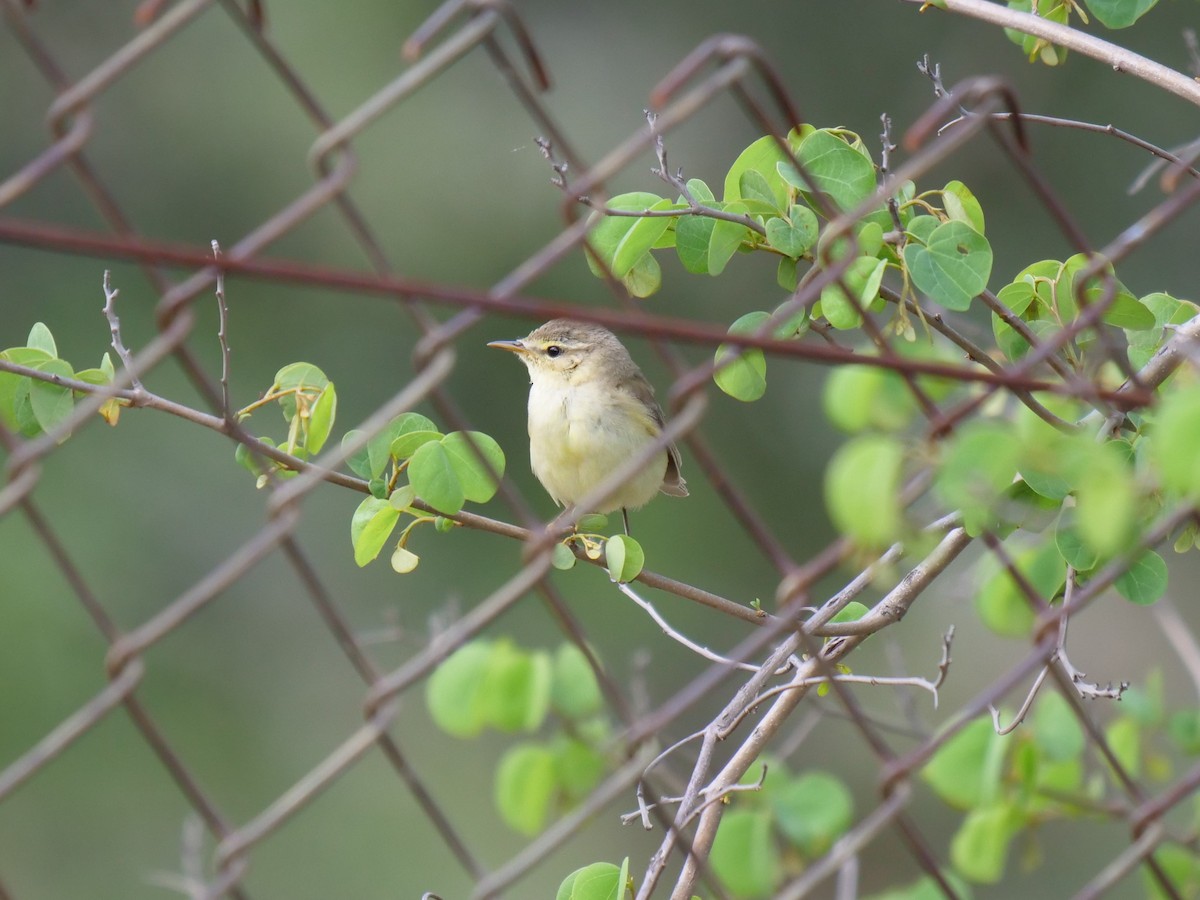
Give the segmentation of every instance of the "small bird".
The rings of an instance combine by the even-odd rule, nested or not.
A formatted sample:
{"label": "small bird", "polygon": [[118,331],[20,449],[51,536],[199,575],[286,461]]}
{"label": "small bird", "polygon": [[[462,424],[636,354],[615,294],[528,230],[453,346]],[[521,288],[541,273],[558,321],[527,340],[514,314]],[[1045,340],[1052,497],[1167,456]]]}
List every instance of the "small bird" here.
{"label": "small bird", "polygon": [[[603,326],[564,319],[549,321],[521,339],[490,342],[488,346],[515,352],[528,368],[531,384],[528,402],[531,470],[557,504],[567,507],[580,501],[629,458],[661,435],[665,420],[651,386],[618,338]],[[689,495],[681,474],[678,448],[672,443],[654,455],[642,470],[612,492],[594,511],[604,514],[621,508],[626,534],[629,530],[628,510],[642,507],[660,491],[678,497]]]}

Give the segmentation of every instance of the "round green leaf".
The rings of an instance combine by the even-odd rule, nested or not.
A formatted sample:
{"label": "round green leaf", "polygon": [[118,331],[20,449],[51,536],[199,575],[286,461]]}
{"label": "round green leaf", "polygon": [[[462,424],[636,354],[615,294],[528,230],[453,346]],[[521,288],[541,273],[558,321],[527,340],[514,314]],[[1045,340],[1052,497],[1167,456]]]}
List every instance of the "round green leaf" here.
{"label": "round green leaf", "polygon": [[802,256],[810,250],[817,241],[819,228],[817,217],[808,207],[800,205],[791,205],[787,218],[779,217],[770,218],[766,223],[766,232],[768,243],[788,257],[797,258]]}
{"label": "round green leaf", "polygon": [[827,469],[825,480],[825,499],[832,520],[841,531],[861,545],[872,547],[887,546],[899,536],[903,520],[898,494],[904,457],[904,445],[890,436],[868,435],[856,438],[841,447],[834,455]]}
{"label": "round green leaf", "polygon": [[505,468],[505,456],[498,443],[485,433],[473,432],[455,432],[448,435],[441,442],[460,483],[465,500],[481,503],[491,499],[498,487],[498,477],[503,475]]}
{"label": "round green leaf", "polygon": [[770,793],[770,805],[784,834],[807,857],[814,858],[827,851],[834,841],[848,829],[853,819],[853,798],[843,782],[832,775],[822,772],[810,772],[788,782]]}
{"label": "round green leaf", "polygon": [[1147,550],[1143,552],[1115,582],[1114,587],[1120,595],[1131,602],[1140,605],[1150,605],[1157,601],[1165,592],[1168,581],[1168,571],[1165,561],[1154,551]]}
{"label": "round green leaf", "polygon": [[647,298],[657,292],[661,286],[662,278],[661,266],[652,254],[646,252],[622,279],[622,283],[631,296],[641,299]]}
{"label": "round green leaf", "polygon": [[1195,451],[1200,445],[1200,388],[1191,387],[1171,394],[1163,401],[1158,414],[1151,448],[1151,457],[1157,467],[1164,487],[1188,498],[1200,498],[1200,454]]}
{"label": "round green leaf", "polygon": [[1159,0],[1086,0],[1087,7],[1106,28],[1113,29],[1120,29],[1129,27],[1156,5]]}
{"label": "round green leaf", "polygon": [[[607,216],[598,212],[594,218],[596,223],[588,235],[589,246],[617,278],[623,278],[650,249],[671,224],[671,217],[651,217]],[[613,197],[606,205],[610,210],[637,211],[668,209],[672,206],[671,201],[649,192],[632,192]],[[596,276],[601,277],[604,272],[595,262],[590,254],[586,254],[588,265]]]}
{"label": "round green leaf", "polygon": [[605,757],[595,748],[580,740],[563,735],[554,741],[553,748],[556,765],[556,777],[567,800],[577,802],[586,798],[595,788],[603,776],[607,767]]}
{"label": "round green leaf", "polygon": [[645,560],[644,553],[639,543],[627,535],[616,535],[605,541],[605,552],[606,566],[613,581],[624,583],[634,580],[642,570]]}
{"label": "round green leaf", "polygon": [[427,443],[418,448],[410,460],[408,471],[410,482],[420,498],[442,513],[451,515],[461,510],[466,498],[463,486],[447,448],[440,441]]}
{"label": "round green leaf", "polygon": [[452,654],[435,669],[426,686],[426,705],[435,724],[448,734],[461,738],[472,737],[480,734],[487,723],[483,690],[492,655],[492,644],[486,641],[476,641],[464,645]]}
{"label": "round green leaf", "polygon": [[504,754],[497,768],[495,782],[495,802],[502,819],[512,828],[523,835],[532,836],[542,830],[549,816],[552,801],[558,788],[554,754],[547,748],[536,744],[524,743],[513,746]]}
{"label": "round green leaf", "polygon": [[993,885],[1002,878],[1009,844],[1021,825],[1020,816],[1011,804],[997,804],[992,806],[970,810],[951,842],[950,858],[957,871],[971,881]]}
{"label": "round green leaf", "polygon": [[742,151],[729,169],[724,181],[724,200],[729,201],[747,198],[744,187],[744,176],[752,172],[760,175],[769,187],[776,209],[782,209],[787,201],[787,188],[777,170],[778,163],[786,161],[787,157],[781,149],[773,136],[767,135],[756,140]]}
{"label": "round green leaf", "polygon": [[772,819],[766,810],[736,809],[725,813],[720,823],[709,859],[712,868],[731,894],[742,897],[767,897],[774,891],[782,875],[780,852],[772,835]]}
{"label": "round green leaf", "polygon": [[552,682],[552,665],[548,654],[541,651],[530,653],[515,646],[507,639],[494,642],[481,688],[481,701],[486,722],[502,732],[535,731],[544,720],[549,708]]}
{"label": "round green leaf", "polygon": [[972,721],[937,750],[922,770],[921,775],[943,801],[957,809],[971,809],[989,802],[997,795],[1003,772],[1004,753],[1008,743],[996,733],[990,720],[985,717]]}
{"label": "round green leaf", "polygon": [[555,900],[623,900],[625,892],[622,874],[624,870],[610,863],[600,861],[578,869],[571,873],[561,883],[555,895]]}
{"label": "round green leaf", "polygon": [[[997,563],[991,576],[985,578],[976,598],[976,607],[984,624],[999,635],[1010,637],[1026,637],[1035,619],[1030,602],[1011,574]],[[1061,558],[1055,545],[1048,542],[1038,547],[1015,555],[1016,568],[1039,596],[1048,602],[1056,596],[1066,580]]]}
{"label": "round green leaf", "polygon": [[[811,133],[801,141],[796,156],[811,179],[816,190],[828,196],[838,211],[848,211],[868,197],[876,188],[876,174],[873,162],[843,139],[827,130],[820,129]],[[777,163],[778,174],[788,183],[806,193],[812,190],[789,160]]]}
{"label": "round green leaf", "polygon": [[986,289],[993,258],[991,247],[986,238],[964,222],[951,220],[935,228],[924,245],[916,242],[909,242],[904,249],[904,259],[914,284],[932,299],[951,310],[964,311],[969,308],[972,299]]}
{"label": "round green leaf", "polygon": [[887,431],[897,431],[908,425],[916,409],[913,397],[902,378],[895,372],[876,366],[849,364],[839,366],[828,376],[823,393],[823,407],[827,418],[840,429],[853,433],[870,428]]}
{"label": "round green leaf", "polygon": [[[69,388],[36,379],[29,379],[29,400],[33,416],[42,431],[49,432],[70,415],[74,407],[73,394]],[[35,365],[37,369],[45,373],[71,379],[74,374],[72,367],[63,359],[49,359]]]}
{"label": "round green leaf", "polygon": [[601,710],[602,696],[596,675],[583,652],[574,644],[564,643],[556,651],[553,662],[551,701],[552,707],[568,719],[583,719]]}
{"label": "round green leaf", "polygon": [[571,548],[564,543],[556,544],[552,556],[552,564],[557,570],[566,571],[572,569],[577,562],[577,558]]}
{"label": "round green leaf", "polygon": [[[750,232],[746,227],[735,222],[715,219],[705,216],[689,215],[680,218],[676,226],[676,251],[684,267],[693,274],[719,275],[744,241],[750,237]],[[724,204],[716,203],[716,207],[735,212],[745,212],[736,204]]]}
{"label": "round green leaf", "polygon": [[1056,691],[1044,691],[1039,697],[1029,724],[1034,742],[1047,760],[1057,762],[1078,757],[1083,753],[1086,742],[1083,730],[1066,699]]}
{"label": "round green leaf", "polygon": [[[837,280],[822,288],[820,301],[822,313],[832,326],[840,330],[856,328],[862,324],[862,311],[868,309],[878,296],[887,262],[872,256],[858,256],[849,266],[842,277],[846,291]],[[846,290],[852,295],[853,299],[847,297]]]}
{"label": "round green leaf", "polygon": [[934,486],[936,493],[948,508],[962,510],[969,533],[977,534],[992,521],[997,505],[1012,483],[1021,454],[1021,444],[1010,427],[997,422],[974,421],[961,428],[946,445],[943,458],[937,470]]}
{"label": "round green leaf", "polygon": [[[753,348],[742,350],[733,345],[723,344],[718,347],[715,357],[714,381],[720,389],[733,398],[747,402],[752,402],[762,397],[766,389],[766,362],[764,352]],[[729,334],[754,334],[770,319],[770,314],[762,311],[755,311],[742,316],[729,327]]]}

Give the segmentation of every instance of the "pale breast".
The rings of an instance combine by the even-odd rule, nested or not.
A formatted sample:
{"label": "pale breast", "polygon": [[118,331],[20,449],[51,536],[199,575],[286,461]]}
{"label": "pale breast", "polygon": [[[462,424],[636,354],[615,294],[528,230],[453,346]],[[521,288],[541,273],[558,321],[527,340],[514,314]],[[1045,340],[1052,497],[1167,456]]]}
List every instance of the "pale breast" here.
{"label": "pale breast", "polygon": [[[535,475],[555,500],[563,505],[576,503],[653,438],[640,417],[621,403],[627,398],[615,398],[608,392],[577,386],[570,391],[534,384],[529,395],[529,423],[531,466]],[[607,512],[622,507],[633,508],[643,505],[657,493],[666,470],[666,454],[664,450],[596,511]]]}

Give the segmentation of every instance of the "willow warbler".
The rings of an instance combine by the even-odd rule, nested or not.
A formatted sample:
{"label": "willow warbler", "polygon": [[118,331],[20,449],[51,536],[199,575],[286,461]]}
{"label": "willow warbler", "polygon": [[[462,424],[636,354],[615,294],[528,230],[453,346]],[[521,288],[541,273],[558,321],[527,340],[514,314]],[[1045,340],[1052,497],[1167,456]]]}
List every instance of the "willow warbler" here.
{"label": "willow warbler", "polygon": [[[661,435],[664,424],[663,412],[654,398],[653,388],[615,335],[603,326],[556,318],[520,339],[490,342],[488,346],[516,352],[529,371],[531,385],[528,401],[528,425],[531,467],[536,477],[559,506],[573,505],[584,498],[623,463]],[[643,468],[596,505],[594,512],[607,513],[621,508],[628,532],[627,510],[641,507],[660,491],[673,496],[688,496],[686,484],[680,473],[680,456],[674,443],[656,453]]]}

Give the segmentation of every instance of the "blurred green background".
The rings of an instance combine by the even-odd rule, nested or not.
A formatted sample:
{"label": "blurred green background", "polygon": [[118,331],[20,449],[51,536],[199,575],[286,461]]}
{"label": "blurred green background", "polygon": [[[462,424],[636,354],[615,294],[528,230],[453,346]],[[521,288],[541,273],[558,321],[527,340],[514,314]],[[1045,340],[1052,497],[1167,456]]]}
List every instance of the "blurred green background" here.
{"label": "blurred green background", "polygon": [[[582,156],[595,161],[641,125],[649,89],[698,42],[716,31],[744,32],[764,46],[809,122],[853,128],[875,149],[883,111],[900,135],[932,99],[914,63],[928,51],[950,83],[975,74],[1000,74],[1014,85],[1026,110],[1116,125],[1165,147],[1194,138],[1199,117],[1181,102],[1076,55],[1062,71],[1030,65],[997,29],[889,0],[608,3],[516,2],[555,80],[547,104]],[[205,249],[214,237],[229,247],[312,183],[305,159],[315,131],[218,3],[101,94],[86,155],[141,234]],[[258,814],[360,725],[363,689],[288,566],[274,555],[148,653],[141,698],[220,810],[236,825]],[[482,52],[477,50],[355,139],[360,165],[351,192],[402,275],[484,289],[559,233],[561,197],[536,146],[534,126]],[[142,624],[253,536],[265,521],[264,500],[221,437],[166,415],[128,410],[114,431],[96,420],[45,460],[35,497],[104,606],[124,630]],[[0,806],[0,880],[17,898],[148,898],[169,896],[154,874],[177,870],[187,803],[121,711],[117,710]],[[246,886],[253,897],[465,897],[471,886],[392,771],[375,751],[254,852]],[[415,328],[394,301],[229,278],[234,403],[255,400],[281,365],[301,359],[321,366],[339,388],[339,433],[365,418],[411,378]],[[0,767],[15,759],[103,686],[105,645],[23,516],[0,518]],[[427,643],[434,621],[472,607],[521,565],[517,544],[478,533],[418,534],[419,570],[401,579],[382,562],[357,570],[351,557],[347,521],[360,496],[328,486],[306,500],[299,537],[340,608],[364,634],[388,632],[372,649],[383,668],[397,665]],[[703,431],[726,468],[795,559],[806,559],[832,537],[821,503],[820,474],[837,441],[819,413],[823,368],[776,360],[765,400],[747,407],[715,392]],[[20,346],[34,321],[46,322],[77,369],[96,364],[108,345],[100,273],[112,268],[126,343],[136,350],[153,337],[155,293],[131,265],[0,244],[0,343]],[[347,114],[400,72],[399,47],[435,4],[294,0],[267,4],[269,35],[334,119]],[[773,598],[777,578],[684,455],[694,496],[654,503],[634,520],[651,568],[742,601]],[[896,630],[855,654],[855,671],[890,673],[889,641],[902,650],[908,669],[931,675],[947,623],[960,627],[943,711],[973,696],[1025,651],[980,631],[969,605],[973,571],[965,558]],[[455,741],[435,731],[417,691],[408,696],[395,734],[484,864],[499,866],[525,843],[498,823],[490,803],[492,763],[510,738]],[[1037,162],[1094,243],[1103,244],[1161,197],[1125,192],[1149,157],[1106,137],[1043,128],[1032,133]],[[555,578],[617,681],[641,680],[651,705],[666,699],[703,667],[615,592],[600,571],[577,570]],[[554,510],[529,473],[524,432],[525,371],[483,343],[522,334],[538,323],[490,316],[463,337],[448,389],[474,426],[496,437],[508,453],[510,479],[545,517]],[[996,149],[980,140],[932,176],[963,179],[983,202],[1000,276],[1071,249]],[[69,78],[81,78],[135,36],[133,2],[41,2],[25,18]],[[722,324],[782,300],[771,266],[747,257],[718,279],[694,278],[668,259],[654,311]],[[1147,614],[1111,600],[1075,627],[1073,661],[1095,679],[1139,681],[1166,653]],[[45,112],[54,96],[6,25],[0,23],[0,179],[46,147]],[[717,185],[736,153],[758,135],[731,99],[723,98],[666,138],[672,165]],[[637,872],[661,837],[616,824],[630,796],[511,893],[519,897],[548,897],[563,874],[589,861],[631,855]],[[1194,209],[1119,269],[1136,294],[1161,289],[1196,300]],[[876,765],[850,725],[828,718],[791,765],[827,767],[853,783],[861,814],[872,806]],[[60,170],[1,211],[1,215],[103,231],[103,223],[69,173]],[[366,263],[335,213],[326,209],[270,247],[269,255],[364,270]],[[1063,896],[1125,844],[1120,828],[1095,826],[1081,855],[1027,875],[1031,897]],[[1187,65],[1180,29],[1195,18],[1195,4],[1168,2],[1119,40],[1177,69]],[[584,306],[613,303],[577,252],[530,288],[530,293]],[[660,595],[658,608],[692,638],[718,649],[733,645],[744,629],[703,609]],[[554,646],[562,637],[533,596],[493,627],[529,647]],[[916,877],[916,865],[889,835],[863,861],[862,885],[872,890]],[[203,296],[189,347],[213,373],[219,370],[215,303]],[[194,406],[202,402],[172,361],[145,379],[152,391]],[[609,186],[663,192],[649,154]],[[933,801],[916,815],[933,840],[946,840],[957,818]],[[650,347],[631,339],[633,353],[664,393],[669,379]],[[282,421],[269,409],[255,416],[256,431],[282,437]],[[874,709],[894,710],[893,696],[859,692]],[[701,362],[712,348],[679,347],[687,361]],[[688,725],[705,723],[717,706],[697,708]],[[511,519],[498,499],[482,512]],[[915,698],[931,725],[943,717]],[[1167,659],[1168,684],[1184,680]]]}

